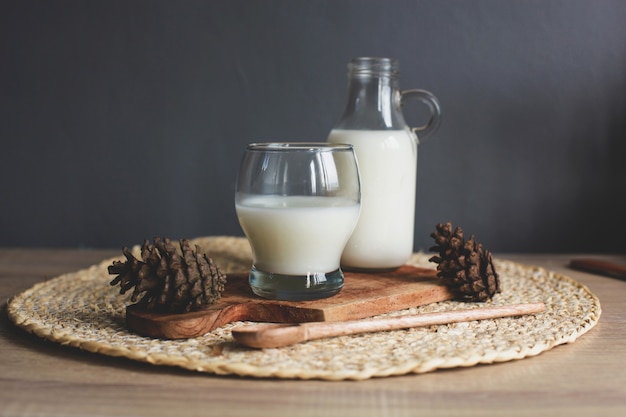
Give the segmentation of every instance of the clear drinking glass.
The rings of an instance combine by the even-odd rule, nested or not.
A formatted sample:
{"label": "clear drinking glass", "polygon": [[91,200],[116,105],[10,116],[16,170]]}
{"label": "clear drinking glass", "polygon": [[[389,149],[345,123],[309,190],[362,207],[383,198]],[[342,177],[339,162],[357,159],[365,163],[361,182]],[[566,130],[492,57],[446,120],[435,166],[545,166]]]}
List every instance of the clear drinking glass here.
{"label": "clear drinking glass", "polygon": [[265,298],[287,300],[303,300],[329,297],[339,292],[343,286],[344,278],[340,266],[342,252],[358,220],[360,209],[360,180],[352,145],[321,143],[255,143],[247,146],[241,163],[236,186],[235,205],[239,222],[251,245],[253,257],[253,264],[248,278],[254,293]]}

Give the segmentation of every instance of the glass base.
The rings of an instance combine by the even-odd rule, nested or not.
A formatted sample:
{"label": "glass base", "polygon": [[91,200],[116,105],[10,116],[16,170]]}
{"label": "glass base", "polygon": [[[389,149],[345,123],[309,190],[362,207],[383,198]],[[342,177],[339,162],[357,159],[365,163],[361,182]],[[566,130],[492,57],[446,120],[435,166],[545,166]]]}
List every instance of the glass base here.
{"label": "glass base", "polygon": [[264,298],[270,299],[290,301],[299,301],[320,299],[330,297],[336,294],[343,288],[344,282],[344,278],[341,268],[328,273],[311,273],[307,275],[300,276],[271,273],[264,272],[257,269],[253,266],[250,272],[249,279],[249,283],[254,293]]}

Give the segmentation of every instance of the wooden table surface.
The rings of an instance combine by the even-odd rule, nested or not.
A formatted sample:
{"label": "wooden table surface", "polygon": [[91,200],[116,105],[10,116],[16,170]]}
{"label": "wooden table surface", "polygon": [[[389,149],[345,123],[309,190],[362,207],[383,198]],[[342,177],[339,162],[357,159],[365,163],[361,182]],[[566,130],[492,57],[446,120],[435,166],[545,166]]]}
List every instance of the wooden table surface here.
{"label": "wooden table surface", "polygon": [[[603,314],[597,326],[572,344],[559,346],[538,356],[517,361],[440,371],[427,374],[343,382],[251,379],[208,375],[99,355],[42,340],[12,325],[6,315],[6,302],[8,298],[43,280],[95,264],[102,260],[119,254],[118,250],[61,250],[0,248],[0,416],[177,416],[214,415],[222,417],[246,415],[279,417],[318,416],[502,416],[507,415],[540,416],[626,416],[626,281],[571,270],[566,266],[573,255],[495,255],[500,258],[543,267],[569,276],[588,286],[601,300]],[[626,264],[626,256],[596,256]]]}

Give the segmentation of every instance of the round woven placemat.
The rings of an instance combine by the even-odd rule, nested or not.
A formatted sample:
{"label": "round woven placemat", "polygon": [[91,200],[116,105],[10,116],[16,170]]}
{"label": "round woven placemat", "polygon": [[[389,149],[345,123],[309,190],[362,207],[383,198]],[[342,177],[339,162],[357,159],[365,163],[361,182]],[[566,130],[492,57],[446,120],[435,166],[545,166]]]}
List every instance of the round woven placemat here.
{"label": "round woven placemat", "polygon": [[[234,323],[197,338],[182,340],[164,340],[142,337],[127,331],[124,322],[125,307],[129,302],[128,297],[119,295],[118,288],[108,285],[112,278],[107,271],[110,259],[87,269],[63,275],[38,284],[9,300],[7,311],[12,322],[26,330],[51,341],[102,354],[216,374],[297,379],[354,380],[412,373],[423,373],[439,369],[507,361],[536,355],[560,344],[573,342],[597,323],[601,313],[600,301],[584,286],[570,278],[544,269],[496,259],[495,264],[501,278],[502,292],[486,303],[441,302],[388,314],[397,315],[529,302],[544,302],[547,310],[540,314],[340,337],[317,340],[282,348],[258,350],[243,347],[233,342],[230,331]],[[245,239],[234,237],[206,237],[196,239],[192,242],[200,245],[226,273],[247,270],[251,262],[249,245]],[[418,266],[435,267],[428,262],[429,254],[415,253],[409,263]]]}

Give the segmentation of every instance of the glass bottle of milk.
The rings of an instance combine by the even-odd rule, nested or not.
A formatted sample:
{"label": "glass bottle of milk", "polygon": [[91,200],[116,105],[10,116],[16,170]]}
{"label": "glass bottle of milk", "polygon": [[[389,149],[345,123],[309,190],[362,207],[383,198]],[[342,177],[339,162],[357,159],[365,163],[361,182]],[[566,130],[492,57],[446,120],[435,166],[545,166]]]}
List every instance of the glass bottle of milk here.
{"label": "glass bottle of milk", "polygon": [[[361,214],[356,227],[342,255],[341,264],[343,268],[355,270],[392,270],[404,264],[413,252],[418,133],[422,139],[437,131],[440,119],[440,106],[435,96],[424,90],[399,90],[399,68],[398,61],[388,58],[360,57],[352,60],[348,65],[349,73],[348,100],[342,117],[330,133],[328,141],[332,143],[347,143],[353,145],[359,166],[361,183]],[[430,120],[423,126],[412,128],[405,123],[401,106],[409,100],[417,100],[426,105],[430,113]]]}

